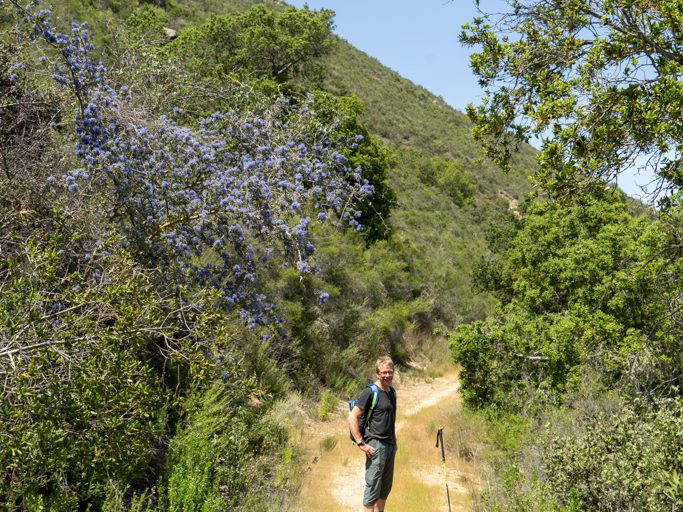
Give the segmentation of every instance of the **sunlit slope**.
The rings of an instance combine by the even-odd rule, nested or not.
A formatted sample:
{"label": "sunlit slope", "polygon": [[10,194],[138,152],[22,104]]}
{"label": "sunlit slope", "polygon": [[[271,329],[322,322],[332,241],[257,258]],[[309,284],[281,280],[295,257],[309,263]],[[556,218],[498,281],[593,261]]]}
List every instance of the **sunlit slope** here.
{"label": "sunlit slope", "polygon": [[[372,133],[397,152],[396,166],[388,174],[398,196],[398,203],[388,222],[394,229],[395,236],[401,242],[400,249],[416,274],[426,296],[432,298],[437,315],[449,323],[481,317],[487,311],[489,300],[471,290],[471,277],[473,266],[486,252],[485,230],[492,220],[502,215],[531,188],[526,176],[532,174],[533,154],[530,147],[525,148],[512,172],[505,174],[484,159],[478,142],[474,141],[470,133],[470,124],[466,116],[447,105],[443,99],[406,79],[339,37],[333,51],[324,61],[326,77],[324,85],[330,92],[341,95],[355,94],[363,103],[365,110],[364,120]],[[213,14],[230,14],[242,11],[261,3],[277,11],[285,7],[281,1],[258,2],[250,0],[189,0],[181,3],[161,2],[168,12],[172,28],[180,30],[189,25],[201,22]],[[454,201],[450,184],[438,179],[430,183],[420,172],[419,167],[434,158],[452,164],[472,186],[465,201]],[[95,8],[79,0],[69,0],[70,11],[87,19]],[[112,16],[124,19],[131,12],[131,3],[115,11]],[[93,0],[111,7],[115,0]]]}
{"label": "sunlit slope", "polygon": [[[434,297],[436,306],[443,317],[453,321],[471,320],[484,314],[488,304],[487,299],[473,292],[471,284],[472,267],[486,252],[484,232],[492,219],[503,214],[530,190],[529,176],[533,167],[533,150],[529,147],[524,149],[512,171],[507,175],[484,159],[478,142],[472,139],[468,117],[445,104],[443,99],[402,77],[373,58],[340,39],[333,53],[326,61],[326,88],[339,95],[355,94],[364,102],[369,129],[398,152],[397,164],[390,175],[398,196],[398,205],[390,220],[396,231],[396,235],[405,242],[405,250],[413,254],[415,266],[427,293]],[[421,179],[418,160],[427,161],[435,157],[455,162],[474,183],[473,196],[463,204],[456,204],[449,196],[449,191],[440,183],[430,185]]]}
{"label": "sunlit slope", "polygon": [[475,173],[481,184],[481,192],[488,192],[503,189],[516,196],[523,194],[530,189],[527,177],[533,165],[533,154],[530,147],[523,150],[515,169],[507,175],[491,164],[480,160],[482,156],[479,143],[474,141],[470,133],[470,123],[465,115],[446,104],[444,100],[381,64],[378,60],[366,54],[340,39],[333,54],[327,60],[327,88],[337,94],[355,94],[362,99],[366,109],[366,119],[372,131],[381,137],[394,148],[408,147],[414,148],[427,156],[438,156],[460,160],[464,163],[466,168]]}

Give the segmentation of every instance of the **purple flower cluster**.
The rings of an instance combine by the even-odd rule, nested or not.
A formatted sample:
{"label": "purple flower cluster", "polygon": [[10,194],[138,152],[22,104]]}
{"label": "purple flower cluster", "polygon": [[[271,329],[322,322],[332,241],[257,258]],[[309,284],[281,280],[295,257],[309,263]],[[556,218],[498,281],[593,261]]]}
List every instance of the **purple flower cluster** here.
{"label": "purple flower cluster", "polygon": [[[313,100],[301,108],[292,107],[285,99],[276,102],[264,111],[247,115],[216,113],[201,122],[197,131],[180,126],[164,117],[146,126],[128,121],[121,113],[124,102],[108,83],[104,66],[95,63],[88,54],[93,50],[85,25],[72,25],[71,35],[54,32],[48,11],[33,12],[34,5],[21,8],[24,32],[32,41],[40,37],[59,52],[60,60],[53,65],[53,78],[73,91],[80,107],[75,119],[76,151],[84,166],[64,177],[66,188],[77,194],[81,181],[112,188],[120,208],[124,246],[146,264],[165,268],[171,282],[220,289],[221,307],[239,310],[245,323],[251,326],[280,322],[269,303],[255,291],[259,268],[276,251],[303,273],[315,268],[310,259],[316,251],[308,235],[313,218],[320,222],[335,217],[360,231],[359,213],[348,209],[356,200],[372,193],[372,187],[362,177],[360,168],[352,169],[342,153],[344,149],[332,134],[332,127],[321,126],[315,121]],[[329,297],[323,293],[321,304]]]}

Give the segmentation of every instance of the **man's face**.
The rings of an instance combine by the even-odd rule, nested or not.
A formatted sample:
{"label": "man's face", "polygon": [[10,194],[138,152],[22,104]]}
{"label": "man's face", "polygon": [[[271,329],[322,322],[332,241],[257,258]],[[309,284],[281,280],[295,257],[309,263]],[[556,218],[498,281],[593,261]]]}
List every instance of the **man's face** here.
{"label": "man's face", "polygon": [[394,373],[394,365],[390,363],[386,363],[380,367],[377,373],[379,379],[383,386],[387,386],[391,385],[393,379]]}

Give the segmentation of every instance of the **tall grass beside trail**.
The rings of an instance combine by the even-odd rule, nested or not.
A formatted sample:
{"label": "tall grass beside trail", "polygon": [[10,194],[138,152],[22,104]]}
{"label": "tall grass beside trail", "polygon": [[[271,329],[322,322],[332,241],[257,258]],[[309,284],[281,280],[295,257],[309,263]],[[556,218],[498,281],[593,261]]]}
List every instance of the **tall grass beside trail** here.
{"label": "tall grass beside trail", "polygon": [[[443,403],[423,410],[409,417],[409,425],[404,426],[400,431],[396,465],[397,471],[394,488],[390,499],[391,509],[400,512],[408,512],[420,510],[447,510],[449,496],[452,509],[456,511],[471,511],[473,490],[477,483],[471,461],[458,456],[453,444],[453,431],[449,426],[449,418],[456,414],[459,407],[455,405],[458,398],[454,397]],[[436,447],[436,434],[440,427],[444,427],[444,441],[446,445],[446,476],[441,460],[441,449]],[[448,494],[446,488],[448,482]]]}
{"label": "tall grass beside trail", "polygon": [[286,425],[282,414],[277,414],[277,406],[255,400],[242,390],[235,392],[216,386],[198,395],[189,412],[183,427],[172,440],[159,498],[160,510],[171,512],[216,512],[225,510],[227,506],[235,510],[268,512],[280,509],[280,498],[290,483],[287,467],[295,456],[287,440]]}

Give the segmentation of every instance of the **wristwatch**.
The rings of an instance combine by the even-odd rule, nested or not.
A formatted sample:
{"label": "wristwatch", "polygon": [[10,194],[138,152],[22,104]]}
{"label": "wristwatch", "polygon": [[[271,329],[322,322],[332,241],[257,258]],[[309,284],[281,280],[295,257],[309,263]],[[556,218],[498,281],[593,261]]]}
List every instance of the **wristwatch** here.
{"label": "wristwatch", "polygon": [[356,446],[360,447],[364,446],[366,443],[362,440],[356,444],[358,445]]}

